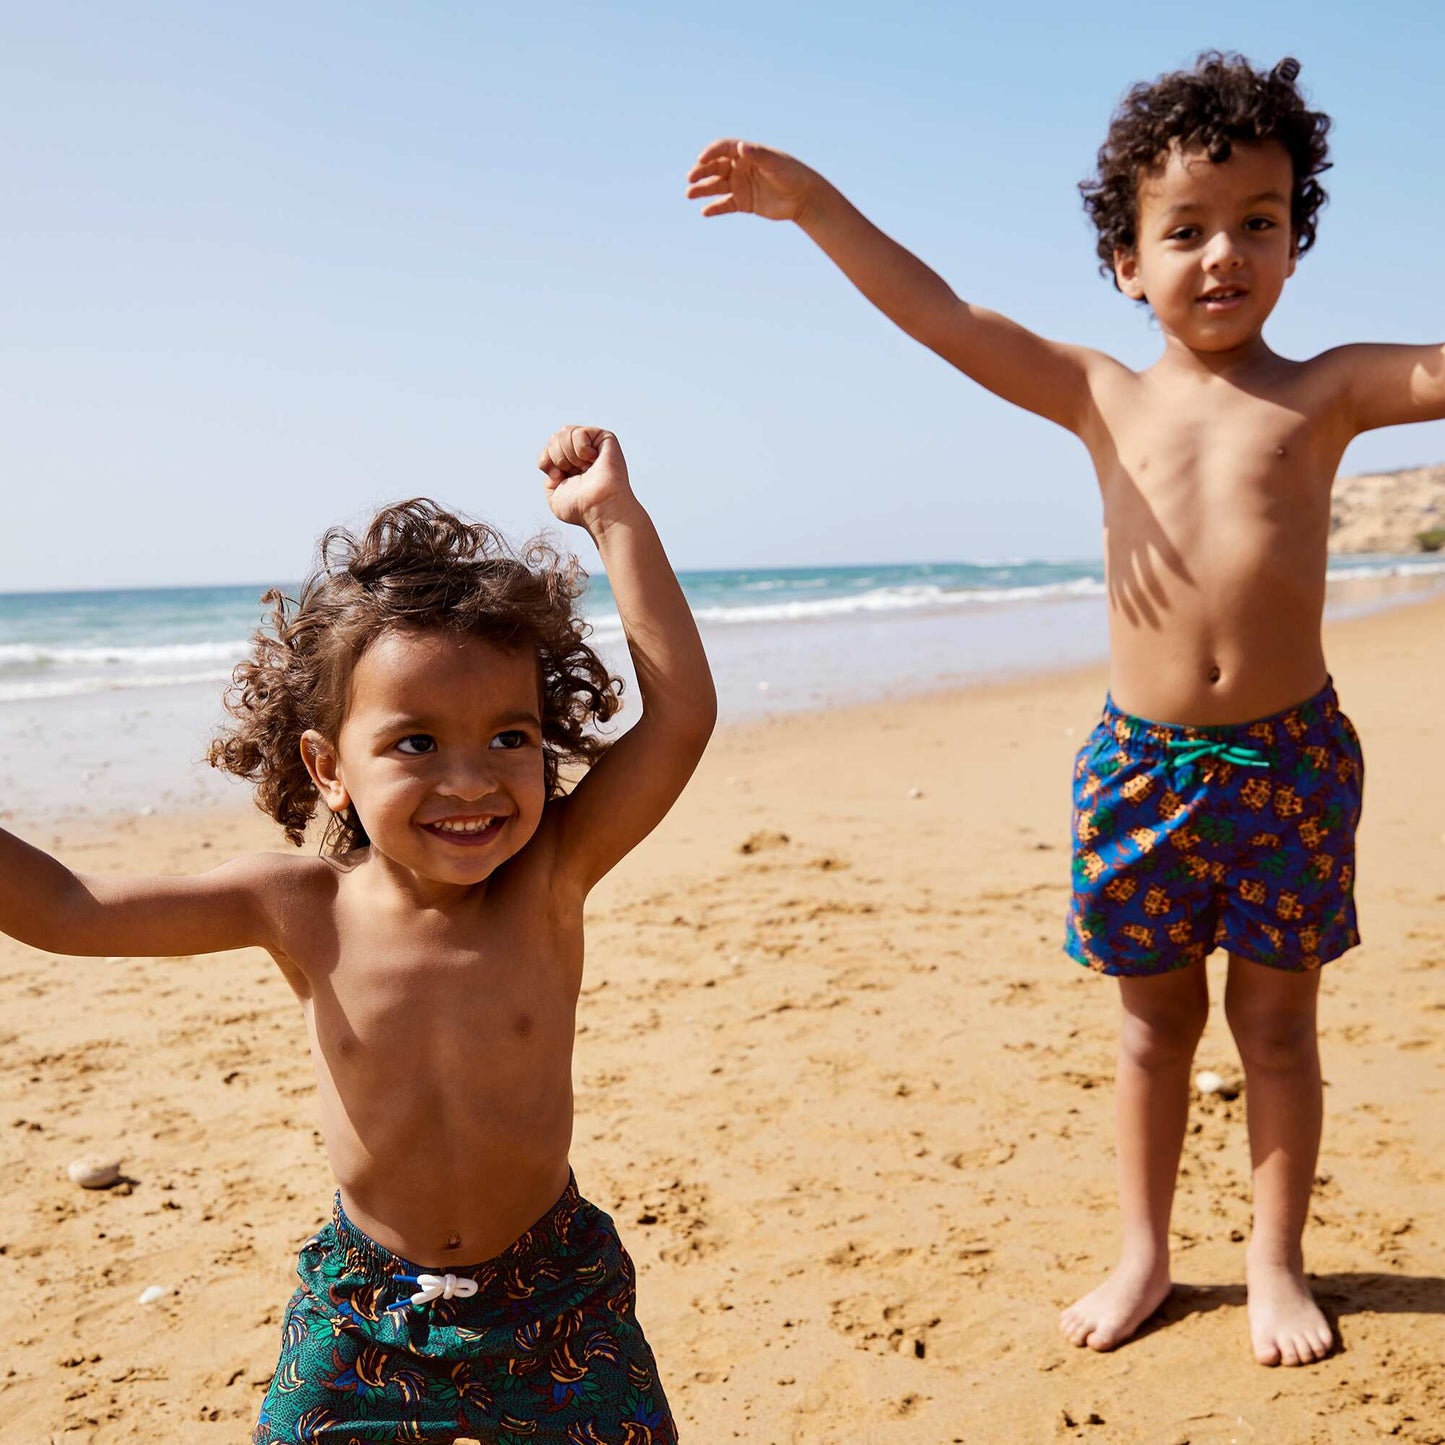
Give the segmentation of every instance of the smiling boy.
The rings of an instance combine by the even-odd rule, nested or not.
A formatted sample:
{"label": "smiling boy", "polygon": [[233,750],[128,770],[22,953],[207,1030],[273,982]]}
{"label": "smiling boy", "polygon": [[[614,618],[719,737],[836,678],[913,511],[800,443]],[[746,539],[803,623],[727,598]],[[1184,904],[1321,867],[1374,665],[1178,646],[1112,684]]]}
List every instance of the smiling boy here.
{"label": "smiling boy", "polygon": [[279,1358],[252,1437],[256,1445],[329,1441],[450,1445],[461,1436],[499,1445],[675,1445],[677,1430],[635,1309],[635,1270],[608,1215],[580,1195],[571,1171],[573,1046],[584,961],[584,906],[591,888],[664,818],[697,764],[715,722],[715,689],[692,616],[612,432],[569,425],[552,436],[538,461],[553,515],[588,532],[603,559],[644,704],[635,726],[613,742],[594,731],[619,710],[618,683],[587,641],[579,567],[540,538],[518,555],[497,531],[418,498],[383,509],[360,536],[332,528],[296,600],[270,592],[271,623],[256,634],[227,701],[234,723],[212,742],[212,763],[254,783],[258,805],[300,846],[314,813],[328,818],[318,855],[240,857],[202,874],[145,878],[82,875],[0,828],[0,931],[57,954],[187,957],[255,946],[269,953],[301,1005],[317,1079],[321,1133],[337,1186],[330,1219],[299,1251],[296,1287],[283,1314]]}
{"label": "smiling boy", "polygon": [[1159,361],[1139,373],[1092,349],[1052,342],[957,296],[934,272],[872,225],[826,180],[789,155],[735,139],[715,142],[700,155],[688,179],[707,217],[741,211],[797,223],[874,304],[909,334],[997,395],[1073,431],[1089,450],[1103,499],[1111,647],[1109,699],[1075,769],[1074,890],[1066,947],[1079,962],[1119,979],[1123,1015],[1117,1071],[1117,1146],[1124,1247],[1114,1272],[1061,1315],[1071,1342],[1106,1351],[1127,1340],[1170,1293],[1168,1224],[1187,1115],[1191,1061],[1209,1011],[1204,957],[1218,945],[1230,953],[1224,1008],[1246,1071],[1255,1219],[1246,1259],[1252,1350],[1261,1364],[1309,1364],[1330,1352],[1333,1332],[1307,1287],[1302,1248],[1323,1114],[1315,1015],[1320,966],[1358,943],[1351,886],[1364,771],[1357,740],[1330,687],[1321,641],[1332,480],[1349,440],[1373,428],[1445,417],[1445,347],[1353,344],[1298,362],[1273,353],[1261,332],[1298,260],[1314,243],[1329,120],[1300,96],[1294,59],[1258,72],[1240,57],[1209,52],[1194,67],[1133,88],[1115,115],[1094,179],[1082,186],[1104,270],[1126,296],[1151,307],[1164,343]]}

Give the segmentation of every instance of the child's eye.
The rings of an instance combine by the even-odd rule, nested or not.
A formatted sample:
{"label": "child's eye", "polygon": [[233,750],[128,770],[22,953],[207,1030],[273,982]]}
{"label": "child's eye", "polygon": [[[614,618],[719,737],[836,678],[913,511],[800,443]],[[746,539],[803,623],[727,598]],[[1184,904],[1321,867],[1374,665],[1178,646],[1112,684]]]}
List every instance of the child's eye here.
{"label": "child's eye", "polygon": [[1189,241],[1195,239],[1198,234],[1197,228],[1190,226],[1178,228],[1168,234],[1167,239],[1173,241]]}
{"label": "child's eye", "polygon": [[1252,217],[1246,223],[1246,228],[1255,231],[1263,231],[1276,228],[1276,222],[1270,217]]}
{"label": "child's eye", "polygon": [[436,747],[435,739],[429,735],[417,734],[402,738],[396,745],[396,750],[406,755],[416,756],[428,754],[435,751]]}
{"label": "child's eye", "polygon": [[493,740],[492,746],[499,749],[514,750],[525,746],[528,740],[527,734],[519,730],[508,730],[498,734]]}

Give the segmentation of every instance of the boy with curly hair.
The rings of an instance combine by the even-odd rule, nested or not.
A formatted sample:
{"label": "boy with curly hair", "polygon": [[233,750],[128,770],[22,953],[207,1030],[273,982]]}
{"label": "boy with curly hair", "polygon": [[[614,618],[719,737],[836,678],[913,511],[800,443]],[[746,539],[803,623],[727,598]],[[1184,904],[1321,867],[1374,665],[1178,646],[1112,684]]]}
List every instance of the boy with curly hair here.
{"label": "boy with curly hair", "polygon": [[[573,1125],[571,1058],[583,959],[583,905],[590,888],[662,820],[692,773],[714,725],[715,692],[696,628],[651,521],[634,496],[616,438],[598,428],[566,427],[551,437],[540,461],[553,514],[588,531],[602,555],[636,668],[644,715],[610,746],[587,729],[615,715],[620,685],[585,641],[577,563],[537,543],[519,558],[496,532],[416,500],[383,510],[361,538],[333,529],[296,604],[271,592],[273,631],[259,633],[228,701],[236,725],[212,745],[212,762],[255,783],[258,803],[297,844],[320,804],[332,820],[320,855],[239,858],[199,877],[79,877],[46,854],[0,830],[0,929],[43,950],[71,955],[186,956],[254,946],[268,950],[303,1007],[319,1089],[322,1135],[339,1186],[331,1221],[302,1248],[279,1359],[253,1438],[259,1444],[318,1440],[448,1442],[465,1435],[502,1445],[669,1445],[677,1432],[634,1310],[634,1270],[609,1217],[580,1196],[567,1161]],[[567,793],[560,767],[592,763]]]}
{"label": "boy with curly hair", "polygon": [[1127,297],[1151,307],[1164,341],[1160,360],[1140,373],[1095,350],[1050,341],[956,295],[934,272],[872,225],[824,178],[785,153],[733,139],[704,149],[688,179],[706,217],[741,212],[796,222],[870,300],[905,331],[991,391],[1074,432],[1089,450],[1103,497],[1111,647],[1109,699],[1075,766],[1074,891],[1066,947],[1079,962],[1119,979],[1122,1007],[1116,1103],[1123,1253],[1109,1278],[1062,1313],[1061,1328],[1073,1343],[1107,1351],[1127,1340],[1171,1292],[1168,1224],[1187,1115],[1192,1057],[1209,1012],[1204,957],[1218,945],[1230,953],[1224,1007],[1245,1067],[1255,1209],[1246,1265],[1252,1350],[1261,1364],[1310,1364],[1330,1352],[1333,1332],[1307,1286],[1302,1249],[1323,1114],[1315,1015],[1320,966],[1359,942],[1351,893],[1363,771],[1358,742],[1331,689],[1321,643],[1331,482],[1348,441],[1369,429],[1445,417],[1445,347],[1348,344],[1302,362],[1275,355],[1261,333],[1298,260],[1314,243],[1329,118],[1305,105],[1292,58],[1261,72],[1237,55],[1206,52],[1194,67],[1133,88],[1117,111],[1083,200],[1098,229],[1101,267]]}

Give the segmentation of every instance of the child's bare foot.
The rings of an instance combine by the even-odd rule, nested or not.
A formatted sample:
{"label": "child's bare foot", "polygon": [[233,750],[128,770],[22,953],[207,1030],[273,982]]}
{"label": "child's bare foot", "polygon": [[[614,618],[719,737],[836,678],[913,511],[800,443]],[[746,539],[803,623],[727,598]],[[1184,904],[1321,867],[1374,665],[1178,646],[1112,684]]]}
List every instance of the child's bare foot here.
{"label": "child's bare foot", "polygon": [[1172,1289],[1167,1257],[1154,1263],[1142,1265],[1121,1262],[1101,1285],[1063,1311],[1060,1317],[1060,1328],[1072,1344],[1100,1351],[1108,1351],[1127,1341],[1162,1304]]}
{"label": "child's bare foot", "polygon": [[1302,1270],[1280,1262],[1248,1260],[1246,1268],[1248,1291],[1248,1312],[1253,1350],[1257,1362],[1269,1366],[1298,1366],[1319,1362],[1331,1352],[1334,1344],[1334,1332],[1313,1297]]}

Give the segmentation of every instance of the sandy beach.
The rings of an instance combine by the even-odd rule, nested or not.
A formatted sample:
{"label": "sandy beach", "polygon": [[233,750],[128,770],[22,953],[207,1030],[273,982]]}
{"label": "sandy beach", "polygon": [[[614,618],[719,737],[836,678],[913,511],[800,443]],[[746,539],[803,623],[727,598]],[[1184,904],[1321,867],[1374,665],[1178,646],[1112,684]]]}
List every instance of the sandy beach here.
{"label": "sandy beach", "polygon": [[[687,1442],[762,1445],[1081,1441],[1181,1445],[1445,1442],[1445,784],[1445,599],[1332,623],[1328,647],[1342,699],[1364,738],[1368,770],[1358,889],[1365,945],[1327,970],[1322,1007],[1327,1122],[1307,1258],[1342,1348],[1310,1370],[1264,1370],[1250,1359],[1241,1280],[1249,1207],[1243,1100],[1203,1099],[1195,1106],[1174,1223],[1177,1292],[1138,1340],[1109,1356],[1071,1349],[1056,1331],[1057,1310],[1104,1275],[1114,1251],[1111,1093],[1117,990],[1068,961],[1059,948],[1067,889],[1069,765],[1103,697],[1101,667],[757,722],[725,729],[669,821],[594,896],[577,1048],[575,1169],[583,1191],[614,1215],[640,1270],[639,1307]],[[0,938],[0,1281],[7,1307],[0,1367],[0,1440],[238,1442],[247,1438],[273,1364],[297,1248],[328,1211],[331,1187],[314,1125],[313,1087],[299,1010],[263,954],[105,961],[52,958]],[[23,831],[81,870],[194,870],[238,851],[280,846],[266,820],[234,806],[120,818],[51,819]],[[107,1192],[81,1192],[65,1176],[68,1161],[94,1151],[120,1155],[127,1182]],[[1198,1064],[1233,1076],[1238,1063],[1216,1001]],[[3,770],[43,767],[40,750]]]}

